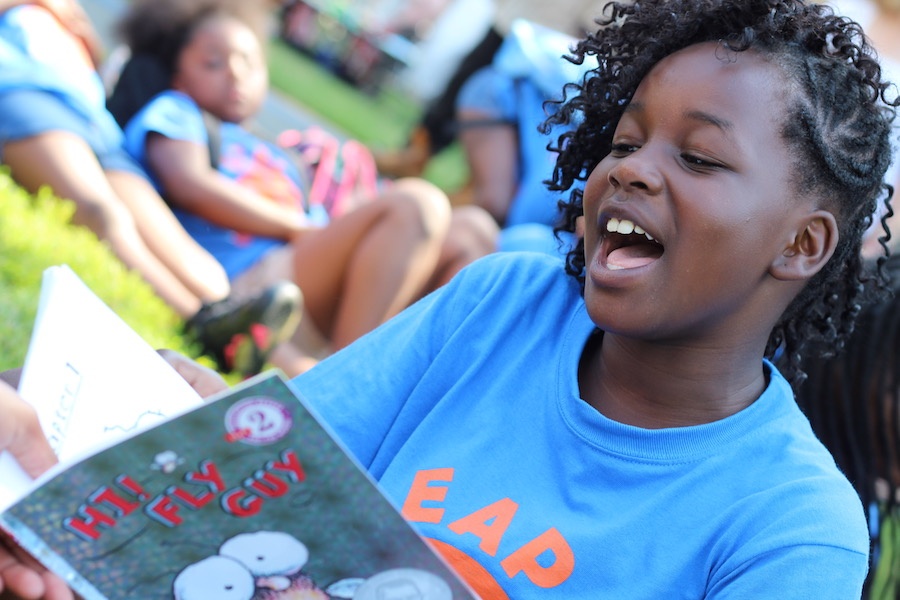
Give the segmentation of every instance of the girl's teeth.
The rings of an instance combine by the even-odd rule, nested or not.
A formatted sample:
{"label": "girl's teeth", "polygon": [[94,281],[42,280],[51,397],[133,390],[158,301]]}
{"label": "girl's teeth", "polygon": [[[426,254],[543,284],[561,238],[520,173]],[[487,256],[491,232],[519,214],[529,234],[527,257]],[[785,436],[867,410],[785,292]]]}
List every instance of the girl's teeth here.
{"label": "girl's teeth", "polygon": [[607,223],[606,228],[608,232],[612,232],[627,235],[632,233],[636,233],[640,235],[644,235],[648,240],[653,241],[654,238],[641,227],[626,219],[611,218]]}

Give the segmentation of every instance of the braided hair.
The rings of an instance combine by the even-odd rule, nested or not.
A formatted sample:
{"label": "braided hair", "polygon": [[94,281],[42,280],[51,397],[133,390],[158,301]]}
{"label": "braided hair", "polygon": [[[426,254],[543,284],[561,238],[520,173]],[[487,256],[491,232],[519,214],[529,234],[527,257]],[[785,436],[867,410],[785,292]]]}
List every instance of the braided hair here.
{"label": "braided hair", "polygon": [[[834,213],[839,225],[839,241],[831,261],[813,277],[788,307],[770,335],[765,355],[784,354],[784,375],[796,385],[805,378],[800,356],[810,342],[822,341],[821,349],[838,351],[851,331],[862,304],[887,289],[881,264],[873,271],[864,269],[861,256],[862,238],[877,213],[889,213],[893,189],[883,181],[891,159],[890,136],[892,123],[900,98],[883,78],[874,51],[857,23],[835,14],[832,8],[799,0],[635,0],[631,2],[611,2],[604,7],[598,30],[576,44],[567,59],[576,64],[596,64],[580,82],[568,84],[555,112],[541,125],[545,134],[557,125],[572,126],[549,145],[559,154],[548,186],[557,191],[571,190],[568,200],[560,203],[563,215],[560,231],[575,231],[576,219],[582,215],[582,186],[573,187],[576,181],[584,182],[597,164],[610,152],[615,127],[640,82],[660,60],[688,46],[713,40],[736,52],[751,49],[780,69],[792,87],[781,135],[797,156],[794,183],[798,191],[817,196]],[[567,255],[566,272],[584,285],[585,261],[582,242]],[[881,243],[887,256],[888,229],[884,218]]]}

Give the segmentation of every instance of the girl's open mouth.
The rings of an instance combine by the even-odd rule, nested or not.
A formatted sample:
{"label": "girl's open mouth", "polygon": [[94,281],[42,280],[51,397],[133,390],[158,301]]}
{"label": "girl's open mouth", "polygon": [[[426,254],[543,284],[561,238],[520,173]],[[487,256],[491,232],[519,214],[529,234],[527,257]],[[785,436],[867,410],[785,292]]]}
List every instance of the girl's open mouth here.
{"label": "girl's open mouth", "polygon": [[611,218],[606,223],[605,230],[602,234],[602,262],[607,269],[612,270],[634,269],[647,265],[660,258],[664,252],[664,247],[641,227],[628,219]]}

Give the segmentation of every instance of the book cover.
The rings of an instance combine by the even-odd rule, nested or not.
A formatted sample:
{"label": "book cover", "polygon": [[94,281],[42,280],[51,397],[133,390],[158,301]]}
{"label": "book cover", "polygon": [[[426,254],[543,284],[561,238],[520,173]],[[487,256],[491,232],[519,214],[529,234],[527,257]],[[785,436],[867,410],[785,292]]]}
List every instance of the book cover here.
{"label": "book cover", "polygon": [[144,431],[60,471],[0,515],[3,526],[24,546],[87,599],[272,600],[280,599],[445,600],[474,597],[384,497],[374,482],[305,407],[278,371],[252,379],[183,414]]}

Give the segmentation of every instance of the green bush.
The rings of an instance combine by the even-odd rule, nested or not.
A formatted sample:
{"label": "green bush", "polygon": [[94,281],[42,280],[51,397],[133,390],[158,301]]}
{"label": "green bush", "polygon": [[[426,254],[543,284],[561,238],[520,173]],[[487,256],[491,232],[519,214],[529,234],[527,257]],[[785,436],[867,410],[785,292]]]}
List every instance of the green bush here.
{"label": "green bush", "polygon": [[32,197],[16,185],[5,170],[0,169],[0,204],[3,212],[0,221],[0,370],[21,366],[26,354],[39,297],[42,273],[47,267],[67,263],[77,275],[127,323],[154,348],[167,347],[195,357],[197,352],[180,336],[181,320],[136,273],[127,270],[108,248],[87,229],[67,224],[75,208],[71,202],[57,199],[46,189]]}

